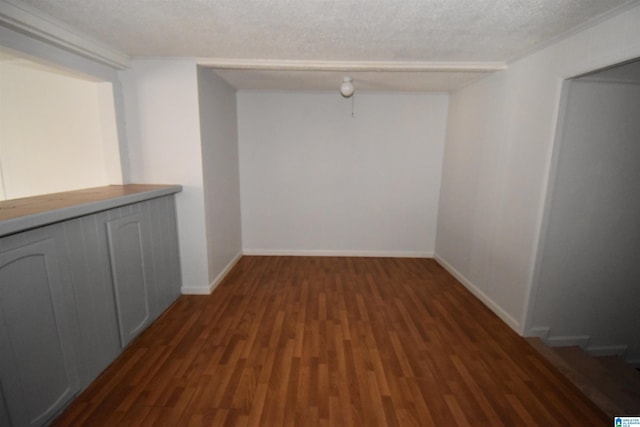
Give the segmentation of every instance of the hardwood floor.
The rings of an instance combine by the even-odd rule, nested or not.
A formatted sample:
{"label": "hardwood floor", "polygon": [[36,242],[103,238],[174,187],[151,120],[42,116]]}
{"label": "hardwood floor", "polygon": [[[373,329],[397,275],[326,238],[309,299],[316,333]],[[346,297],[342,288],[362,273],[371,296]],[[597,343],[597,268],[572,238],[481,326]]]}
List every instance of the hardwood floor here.
{"label": "hardwood floor", "polygon": [[607,426],[613,423],[547,362],[432,259],[298,257],[243,257],[211,296],[183,296],[124,352],[55,422],[55,426],[126,426],[159,425],[174,426],[271,425],[328,426]]}

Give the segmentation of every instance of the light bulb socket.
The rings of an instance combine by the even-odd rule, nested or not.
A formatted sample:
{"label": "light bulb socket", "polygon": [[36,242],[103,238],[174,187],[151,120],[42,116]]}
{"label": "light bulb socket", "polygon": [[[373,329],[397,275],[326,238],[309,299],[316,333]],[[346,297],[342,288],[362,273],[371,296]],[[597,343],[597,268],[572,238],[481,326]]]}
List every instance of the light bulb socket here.
{"label": "light bulb socket", "polygon": [[342,84],[340,86],[340,93],[344,98],[348,98],[352,96],[354,94],[354,90],[353,79],[349,77],[344,77]]}

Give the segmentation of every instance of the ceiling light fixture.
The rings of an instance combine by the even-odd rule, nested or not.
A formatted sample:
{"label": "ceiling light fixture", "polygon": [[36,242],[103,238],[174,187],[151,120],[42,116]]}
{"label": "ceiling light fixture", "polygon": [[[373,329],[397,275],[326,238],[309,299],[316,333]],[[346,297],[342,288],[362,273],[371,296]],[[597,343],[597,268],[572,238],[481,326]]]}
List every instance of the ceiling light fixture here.
{"label": "ceiling light fixture", "polygon": [[344,98],[348,98],[352,96],[354,92],[354,90],[353,79],[349,77],[344,77],[342,84],[340,86],[340,93]]}

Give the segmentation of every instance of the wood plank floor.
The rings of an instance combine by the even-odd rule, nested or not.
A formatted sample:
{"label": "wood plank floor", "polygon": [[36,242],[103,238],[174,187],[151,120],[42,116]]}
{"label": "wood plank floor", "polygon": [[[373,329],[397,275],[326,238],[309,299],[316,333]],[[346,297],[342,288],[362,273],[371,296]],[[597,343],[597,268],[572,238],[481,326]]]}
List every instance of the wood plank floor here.
{"label": "wood plank floor", "polygon": [[211,296],[182,296],[159,320],[146,331],[53,423],[57,426],[235,426],[343,426],[609,426],[612,422],[520,337],[510,329],[432,259],[298,257],[243,257]]}

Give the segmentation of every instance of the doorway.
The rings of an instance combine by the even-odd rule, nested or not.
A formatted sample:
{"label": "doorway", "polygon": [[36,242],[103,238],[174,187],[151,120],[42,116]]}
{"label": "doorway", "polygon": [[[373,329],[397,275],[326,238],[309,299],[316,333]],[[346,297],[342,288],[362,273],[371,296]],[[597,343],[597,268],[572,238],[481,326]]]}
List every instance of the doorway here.
{"label": "doorway", "polygon": [[545,217],[545,225],[537,274],[537,290],[532,315],[531,330],[545,331],[547,343],[552,346],[580,345],[593,356],[619,355],[633,365],[640,366],[640,217],[640,60],[636,60],[567,80],[563,90],[563,105],[555,150]]}

